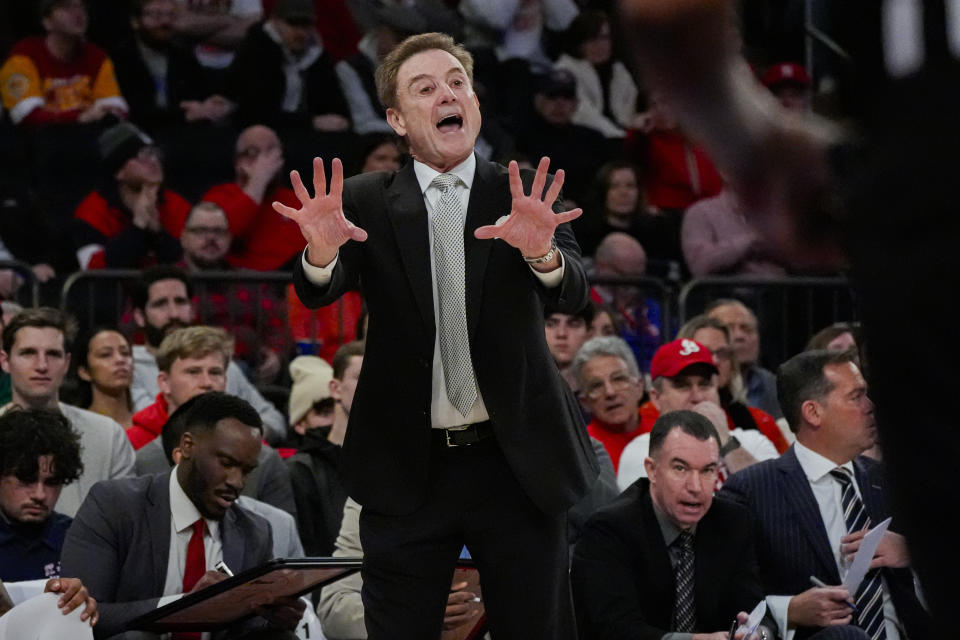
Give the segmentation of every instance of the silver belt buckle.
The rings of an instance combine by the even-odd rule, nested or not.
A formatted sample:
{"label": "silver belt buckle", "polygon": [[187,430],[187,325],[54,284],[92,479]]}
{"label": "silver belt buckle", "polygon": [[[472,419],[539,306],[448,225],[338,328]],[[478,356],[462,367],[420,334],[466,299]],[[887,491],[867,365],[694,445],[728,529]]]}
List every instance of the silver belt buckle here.
{"label": "silver belt buckle", "polygon": [[466,431],[472,425],[463,425],[459,426],[451,427],[444,429],[446,442],[447,447],[452,448],[462,446],[455,443],[451,441],[450,436],[450,432],[455,432]]}

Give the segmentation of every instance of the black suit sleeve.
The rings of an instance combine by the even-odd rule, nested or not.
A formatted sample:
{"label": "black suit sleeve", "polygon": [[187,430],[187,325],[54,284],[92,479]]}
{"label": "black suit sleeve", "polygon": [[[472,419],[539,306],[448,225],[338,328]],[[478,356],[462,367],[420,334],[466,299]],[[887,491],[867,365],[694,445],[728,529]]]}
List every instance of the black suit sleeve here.
{"label": "black suit sleeve", "polygon": [[643,598],[636,586],[637,554],[637,541],[624,536],[611,522],[601,516],[592,520],[576,545],[572,560],[571,581],[580,637],[596,640],[659,640],[670,629],[657,628],[650,623],[639,605]]}
{"label": "black suit sleeve", "polygon": [[95,639],[108,638],[123,631],[131,620],[156,608],[160,598],[126,602],[116,602],[119,577],[122,570],[122,542],[114,521],[108,514],[119,507],[100,483],[91,489],[78,511],[65,539],[61,555],[61,576],[79,578],[87,588],[90,595],[97,600],[100,619],[94,630]]}

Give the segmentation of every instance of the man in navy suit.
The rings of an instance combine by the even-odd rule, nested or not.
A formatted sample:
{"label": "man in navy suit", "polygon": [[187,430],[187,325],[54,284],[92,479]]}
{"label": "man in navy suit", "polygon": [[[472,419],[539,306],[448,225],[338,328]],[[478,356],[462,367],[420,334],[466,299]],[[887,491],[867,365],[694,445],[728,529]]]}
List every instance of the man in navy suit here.
{"label": "man in navy suit", "polygon": [[877,571],[869,572],[855,595],[837,586],[811,587],[811,576],[829,585],[841,585],[841,570],[858,548],[864,531],[888,517],[885,482],[879,463],[860,454],[876,442],[876,429],[872,403],[867,394],[867,387],[851,353],[812,351],[799,354],[782,365],[778,373],[778,397],[797,442],[779,458],[758,464],[730,477],[721,492],[750,508],[758,524],[757,549],[761,576],[768,602],[784,638],[807,638],[822,627],[853,625],[865,631],[871,639],[930,638],[930,619],[916,597],[906,544],[894,522],[878,548],[872,565]]}
{"label": "man in navy suit", "polygon": [[366,349],[343,450],[345,481],[349,494],[363,505],[359,528],[364,549],[363,592],[369,638],[431,638],[439,634],[454,565],[464,543],[479,567],[491,632],[495,637],[554,640],[573,636],[567,572],[566,511],[592,484],[599,468],[573,396],[564,384],[546,346],[543,305],[572,314],[587,303],[588,288],[575,240],[567,224],[581,212],[560,210],[561,170],[550,182],[548,158],[523,178],[515,162],[507,171],[474,155],[474,145],[481,122],[478,97],[473,93],[471,55],[443,34],[423,34],[407,39],[391,52],[376,74],[389,125],[407,140],[414,160],[396,173],[377,172],[342,181],[342,165],[335,159],[329,196],[322,164],[315,160],[313,198],[295,173],[291,180],[303,207],[273,206],[299,224],[308,246],[295,268],[294,281],[299,296],[310,308],[331,303],[350,288],[361,286],[370,313]]}

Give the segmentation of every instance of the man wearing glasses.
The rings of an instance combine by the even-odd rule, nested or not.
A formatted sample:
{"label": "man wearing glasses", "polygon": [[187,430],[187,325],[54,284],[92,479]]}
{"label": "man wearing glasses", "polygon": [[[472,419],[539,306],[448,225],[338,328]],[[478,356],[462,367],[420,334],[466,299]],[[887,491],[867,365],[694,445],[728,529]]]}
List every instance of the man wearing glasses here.
{"label": "man wearing glasses", "polygon": [[622,338],[609,336],[593,338],[585,343],[574,357],[571,368],[578,383],[581,402],[593,419],[587,426],[589,435],[602,442],[616,470],[623,450],[631,440],[642,434],[639,410],[644,394],[644,383],[632,350]]}

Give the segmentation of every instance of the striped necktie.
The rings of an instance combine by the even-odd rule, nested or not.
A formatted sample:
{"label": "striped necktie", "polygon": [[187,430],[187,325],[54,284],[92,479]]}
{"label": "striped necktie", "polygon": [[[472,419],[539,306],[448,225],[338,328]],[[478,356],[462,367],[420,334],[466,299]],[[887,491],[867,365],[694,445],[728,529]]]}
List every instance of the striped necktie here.
{"label": "striped necktie", "polygon": [[[856,624],[865,631],[872,640],[885,640],[886,635],[883,605],[881,575],[878,568],[867,573],[860,587],[855,599],[856,610],[855,617]],[[853,533],[870,527],[871,523],[863,503],[857,493],[850,474],[846,469],[839,467],[829,472],[840,484],[842,490],[841,501],[848,533]]]}
{"label": "striped necktie", "polygon": [[673,631],[692,633],[696,625],[694,590],[694,560],[693,537],[689,531],[681,531],[677,538],[672,544],[678,553],[677,563],[675,568],[676,586],[676,596],[673,617]]}

